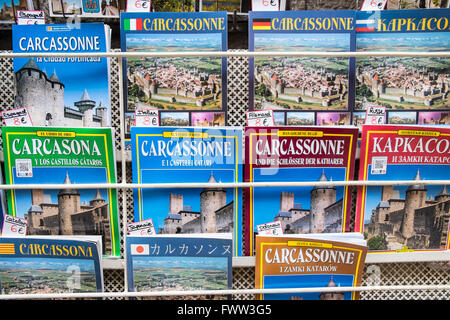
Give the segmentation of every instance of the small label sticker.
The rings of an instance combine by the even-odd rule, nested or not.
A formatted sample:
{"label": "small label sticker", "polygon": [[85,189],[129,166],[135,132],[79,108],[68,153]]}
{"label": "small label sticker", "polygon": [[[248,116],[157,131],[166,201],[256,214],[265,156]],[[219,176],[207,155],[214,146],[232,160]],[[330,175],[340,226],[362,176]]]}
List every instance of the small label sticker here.
{"label": "small label sticker", "polygon": [[15,160],[16,170],[16,177],[33,177],[32,163],[31,159],[17,159]]}
{"label": "small label sticker", "polygon": [[373,157],[372,159],[371,170],[371,174],[375,175],[378,174],[378,175],[382,174],[386,174],[387,168],[388,157],[384,156],[385,157]]}

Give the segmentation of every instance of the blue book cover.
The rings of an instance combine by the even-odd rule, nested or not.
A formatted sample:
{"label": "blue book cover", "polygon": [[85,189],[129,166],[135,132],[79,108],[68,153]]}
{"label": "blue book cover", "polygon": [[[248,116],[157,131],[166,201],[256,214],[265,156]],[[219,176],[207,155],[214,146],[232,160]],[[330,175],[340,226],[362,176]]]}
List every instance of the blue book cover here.
{"label": "blue book cover", "polygon": [[[274,116],[280,125],[349,125],[351,121],[351,114],[353,110],[354,94],[354,58],[344,57],[258,56],[249,59],[249,110],[274,109]],[[336,11],[328,11],[289,11],[273,12],[253,11],[249,12],[249,51],[260,52],[290,52],[294,51],[331,52],[351,52],[355,50],[355,11],[340,10]]]}
{"label": "blue book cover", "polygon": [[[159,109],[160,126],[187,126],[202,125],[205,121],[210,126],[226,126],[227,84],[227,57],[188,56],[186,57],[131,57],[124,60],[123,72],[124,76],[124,104],[128,113],[141,109]],[[200,52],[214,52],[227,51],[227,12],[152,12],[150,13],[121,13],[121,52]]]}
{"label": "blue book cover", "polygon": [[[355,109],[364,111],[367,105],[378,105],[386,107],[386,124],[422,124],[426,125],[435,124],[450,124],[450,97],[449,93],[450,73],[449,67],[450,57],[394,57],[384,56],[372,57],[357,57],[356,62],[356,94]],[[357,52],[373,51],[428,52],[448,52],[450,48],[450,9],[418,9],[416,10],[393,10],[357,12],[356,29]]]}
{"label": "blue book cover", "polygon": [[[109,59],[104,57],[28,57],[26,58],[13,58],[13,67],[15,75],[17,92],[14,103],[18,107],[26,107],[34,126],[103,127],[111,126],[109,87]],[[61,24],[35,25],[12,25],[13,53],[98,53],[107,51],[108,43],[105,33],[105,25],[101,23],[82,23],[77,25]]]}
{"label": "blue book cover", "polygon": [[136,292],[144,291],[197,290],[222,290],[231,289],[232,283],[232,239],[231,234],[223,233],[222,234],[180,235],[160,235],[144,237],[127,237],[126,241],[127,251],[127,268],[128,290]]}
{"label": "blue book cover", "polygon": [[[187,127],[183,128],[167,127],[131,127],[131,146],[133,183],[227,183],[242,182],[242,130],[235,128],[197,128]],[[233,254],[237,256],[241,255],[242,249],[242,188],[215,188],[159,188],[142,188],[134,189],[134,215],[136,222],[152,218],[157,234],[192,233],[205,233],[228,232],[234,235]]]}
{"label": "blue book cover", "polygon": [[58,293],[103,292],[103,275],[101,266],[99,245],[101,239],[85,238],[57,239],[53,237],[29,237],[0,238],[0,289],[2,294],[45,294]]}

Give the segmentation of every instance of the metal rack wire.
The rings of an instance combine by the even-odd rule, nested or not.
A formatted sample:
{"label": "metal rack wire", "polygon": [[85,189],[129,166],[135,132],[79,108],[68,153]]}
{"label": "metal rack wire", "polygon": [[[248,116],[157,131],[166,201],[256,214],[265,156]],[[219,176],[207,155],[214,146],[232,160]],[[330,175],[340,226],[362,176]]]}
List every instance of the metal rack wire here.
{"label": "metal rack wire", "polygon": [[[254,52],[242,51],[208,52],[116,52],[102,53],[20,53],[0,52],[0,59],[11,59],[17,57],[108,57],[114,59],[118,78],[115,84],[118,88],[119,132],[118,158],[121,165],[121,182],[113,184],[95,184],[96,188],[115,188],[122,192],[122,235],[126,235],[126,222],[128,215],[128,205],[127,192],[134,188],[201,188],[207,185],[200,183],[175,183],[142,184],[126,183],[129,170],[127,163],[129,158],[125,148],[125,134],[123,90],[123,58],[132,57],[176,57],[201,56],[237,58],[245,58],[259,56],[353,57],[372,56],[418,57],[450,57],[450,52]],[[124,270],[126,263],[125,259],[103,258],[104,269],[119,273],[118,277],[123,276],[124,282],[122,288],[101,293],[90,293],[44,294],[10,295],[0,296],[0,300],[5,299],[87,298],[113,298],[171,296],[225,295],[232,294],[234,297],[252,299],[253,295],[259,293],[302,292],[332,292],[333,288],[260,289],[237,288],[229,290],[178,291],[170,292],[128,292],[126,274]],[[339,291],[381,292],[388,291],[415,291],[419,292],[430,291],[437,291],[436,295],[426,296],[431,298],[440,297],[449,300],[450,278],[447,268],[450,264],[450,252],[446,251],[440,252],[405,252],[393,254],[368,254],[366,264],[380,268],[377,264],[401,263],[412,264],[418,263],[437,264],[436,269],[445,273],[441,278],[438,284],[422,284],[418,285],[402,284],[384,286],[380,285],[369,285],[377,282],[371,282],[369,269],[366,268],[365,286],[346,288],[339,287]],[[324,182],[257,182],[243,183],[217,183],[217,187],[229,188],[236,187],[301,186],[321,186]],[[410,185],[412,181],[338,181],[326,182],[326,185],[341,186],[386,185]],[[254,267],[254,257],[234,257],[233,262],[233,270],[245,270],[245,277],[251,278]],[[52,189],[60,189],[60,184],[25,184],[23,185],[0,185],[0,189],[31,189],[35,188]],[[438,185],[449,184],[450,180],[419,180],[412,183],[427,185]],[[77,184],[77,188],[88,189],[92,188],[92,184]],[[252,279],[246,284],[251,287]],[[384,297],[381,293],[378,297]]]}

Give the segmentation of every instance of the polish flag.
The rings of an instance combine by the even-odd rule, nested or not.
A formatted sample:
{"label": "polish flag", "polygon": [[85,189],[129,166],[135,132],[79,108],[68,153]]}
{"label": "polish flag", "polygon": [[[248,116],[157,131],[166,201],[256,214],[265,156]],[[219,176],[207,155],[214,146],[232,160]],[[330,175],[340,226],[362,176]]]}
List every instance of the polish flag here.
{"label": "polish flag", "polygon": [[149,255],[149,245],[147,244],[131,244],[131,254],[134,255]]}

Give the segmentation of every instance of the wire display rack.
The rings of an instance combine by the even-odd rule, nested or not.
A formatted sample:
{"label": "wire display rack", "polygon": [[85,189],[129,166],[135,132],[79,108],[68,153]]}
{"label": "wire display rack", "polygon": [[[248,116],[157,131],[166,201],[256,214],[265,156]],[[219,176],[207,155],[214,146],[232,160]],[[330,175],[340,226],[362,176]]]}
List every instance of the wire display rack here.
{"label": "wire display rack", "polygon": [[[254,257],[233,257],[233,277],[231,290],[176,291],[172,292],[128,292],[125,268],[126,264],[124,251],[125,245],[126,224],[134,221],[133,216],[133,188],[172,188],[175,184],[135,184],[131,181],[131,156],[125,148],[125,135],[123,89],[123,58],[140,56],[155,57],[204,56],[227,57],[227,125],[232,126],[245,126],[245,113],[248,109],[248,58],[254,56],[287,56],[356,57],[361,56],[432,57],[450,57],[450,52],[343,52],[291,52],[287,53],[273,52],[249,52],[245,50],[229,50],[225,52],[146,52],[132,53],[113,50],[107,53],[71,54],[64,53],[40,54],[14,54],[9,51],[0,52],[0,110],[12,109],[14,104],[14,75],[12,61],[14,57],[61,56],[71,57],[90,56],[105,56],[111,58],[111,114],[112,126],[115,130],[115,140],[117,160],[118,183],[97,185],[96,187],[118,189],[118,202],[121,224],[121,258],[103,258],[104,293],[76,293],[39,295],[0,295],[0,299],[44,299],[49,298],[64,299],[87,298],[124,299],[132,297],[155,299],[175,298],[196,299],[202,296],[231,295],[233,299],[242,300],[253,299],[257,293],[294,292],[330,292],[337,289],[333,288],[261,289],[254,289]],[[361,300],[382,300],[417,299],[450,300],[450,251],[430,252],[373,253],[367,255],[361,287],[338,288],[339,291],[360,291]],[[235,187],[300,186],[318,186],[323,182],[299,182],[245,183],[218,183],[217,187]],[[334,186],[354,185],[405,185],[413,182],[409,181],[331,181]],[[37,185],[1,185],[0,189],[30,189],[39,187],[45,189],[59,189],[60,185],[43,184]],[[413,183],[438,185],[449,184],[450,180],[428,181],[421,180]],[[202,188],[203,184],[178,183],[175,187]],[[354,195],[352,206],[353,217],[351,223],[352,229],[356,203]],[[77,188],[93,188],[88,184],[77,184]]]}

